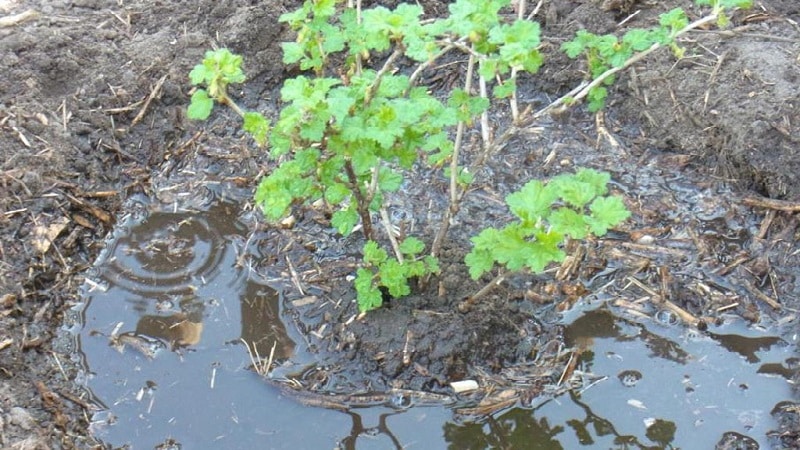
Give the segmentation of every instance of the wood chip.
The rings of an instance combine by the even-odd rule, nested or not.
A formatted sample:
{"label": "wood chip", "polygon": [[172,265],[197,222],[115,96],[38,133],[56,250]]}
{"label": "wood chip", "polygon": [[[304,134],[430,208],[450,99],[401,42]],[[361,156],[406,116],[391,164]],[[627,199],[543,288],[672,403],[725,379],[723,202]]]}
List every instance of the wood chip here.
{"label": "wood chip", "polygon": [[479,386],[476,380],[463,380],[459,381],[451,382],[450,385],[456,393],[461,393],[473,391],[478,390]]}
{"label": "wood chip", "polygon": [[34,248],[42,254],[46,254],[52,243],[65,228],[69,221],[69,219],[65,217],[60,217],[47,226],[43,225],[38,225],[34,227],[32,244]]}
{"label": "wood chip", "polygon": [[0,28],[4,27],[8,27],[21,24],[26,21],[35,19],[39,17],[40,13],[32,9],[30,9],[18,14],[5,16],[0,18]]}

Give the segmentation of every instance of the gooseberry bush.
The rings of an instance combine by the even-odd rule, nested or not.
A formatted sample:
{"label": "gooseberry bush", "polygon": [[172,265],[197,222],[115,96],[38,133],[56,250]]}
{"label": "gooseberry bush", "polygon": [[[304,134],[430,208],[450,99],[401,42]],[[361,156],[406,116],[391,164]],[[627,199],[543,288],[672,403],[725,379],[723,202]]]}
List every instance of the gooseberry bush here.
{"label": "gooseberry bush", "polygon": [[[438,273],[437,252],[475,171],[516,131],[537,115],[517,109],[516,82],[521,73],[535,74],[542,64],[539,23],[521,17],[506,21],[500,13],[511,0],[458,0],[450,5],[448,17],[422,21],[422,7],[404,3],[391,10],[381,6],[365,9],[341,5],[341,0],[306,0],[302,7],[279,18],[298,34],[295,41],[283,43],[284,64],[297,65],[304,74],[286,80],[280,92],[283,106],[273,125],[260,113],[241,109],[227,94],[228,85],[245,82],[241,57],[226,49],[210,50],[189,75],[196,88],[187,112],[190,119],[208,119],[215,103],[229,106],[243,118],[243,129],[261,146],[266,146],[278,165],[259,182],[254,198],[269,220],[278,221],[296,204],[320,204],[331,213],[331,225],[344,236],[360,228],[364,235],[363,264],[354,278],[359,308],[363,313],[382,305],[382,290],[397,298],[410,293],[409,280]],[[563,260],[562,244],[565,238],[582,239],[591,234],[601,236],[628,216],[620,198],[607,196],[608,175],[588,170],[558,177],[545,184],[534,180],[506,199],[518,221],[501,229],[487,228],[473,239],[475,247],[466,260],[474,279],[499,264],[511,270],[541,271],[547,264]],[[553,103],[575,104],[588,95],[590,110],[601,108],[607,94],[602,84],[613,82],[613,73],[660,45],[678,48],[675,39],[691,27],[682,11],[676,10],[664,15],[658,28],[630,31],[620,40],[613,36],[597,36],[582,30],[564,49],[571,58],[584,54],[594,83]],[[402,187],[412,168],[422,165],[449,178],[449,207],[427,255],[424,241],[414,236],[396,236],[386,214],[387,197]],[[462,52],[468,59],[462,86],[452,88],[442,99],[417,83],[422,73],[449,52]],[[494,141],[488,129],[487,110],[507,104],[511,108],[512,125]],[[479,123],[482,139],[481,156],[470,162],[460,153],[466,128]],[[721,22],[725,9],[746,4],[749,0],[696,0],[712,7],[713,18]],[[381,247],[373,221],[378,214],[392,249]]]}

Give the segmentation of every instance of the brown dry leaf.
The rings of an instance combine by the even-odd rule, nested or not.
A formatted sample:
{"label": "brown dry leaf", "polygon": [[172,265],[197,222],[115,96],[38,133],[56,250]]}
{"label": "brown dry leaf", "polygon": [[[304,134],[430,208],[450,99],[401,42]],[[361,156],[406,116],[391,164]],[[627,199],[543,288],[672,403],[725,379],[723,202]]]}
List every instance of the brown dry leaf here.
{"label": "brown dry leaf", "polygon": [[65,217],[60,217],[47,226],[42,225],[38,225],[34,228],[32,245],[38,251],[43,254],[49,250],[51,244],[65,228],[69,221],[69,219]]}
{"label": "brown dry leaf", "polygon": [[85,228],[90,229],[95,229],[95,227],[85,216],[78,214],[72,214],[72,219],[79,225]]}

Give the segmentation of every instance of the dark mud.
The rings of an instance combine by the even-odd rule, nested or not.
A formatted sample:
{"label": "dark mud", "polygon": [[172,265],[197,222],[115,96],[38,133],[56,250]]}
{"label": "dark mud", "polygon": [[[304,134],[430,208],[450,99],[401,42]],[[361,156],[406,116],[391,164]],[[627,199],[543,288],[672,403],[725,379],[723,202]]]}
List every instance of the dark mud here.
{"label": "dark mud", "polygon": [[[769,327],[791,321],[798,304],[797,266],[798,137],[798,6],[787,0],[735,14],[732,32],[694,33],[685,41],[690,57],[678,62],[663,53],[621,77],[602,123],[576,110],[552,123],[538,124],[513,141],[483,174],[455,226],[444,275],[414,295],[357,322],[346,278],[354,271],[356,242],[338,240],[312,211],[300,212],[294,231],[255,226],[253,270],[282,264],[290,281],[292,269],[279,252],[291,244],[292,268],[306,277],[298,281],[320,300],[315,304],[292,303],[303,296],[288,295],[287,321],[309,337],[308,345],[337,371],[305,382],[303,389],[321,392],[395,388],[444,393],[449,382],[470,376],[501,383],[502,369],[548,352],[545,344],[559,337],[551,316],[596,290],[609,290],[619,296],[615,308],[651,318],[665,309],[656,301],[669,300],[705,323],[716,324],[722,312],[739,315],[752,324]],[[184,120],[189,88],[185,75],[211,45],[226,45],[245,56],[250,83],[235,95],[242,106],[271,110],[283,76],[278,42],[289,37],[275,19],[296,2],[266,6],[247,1],[178,2],[30,1],[0,2],[2,17],[34,11],[0,30],[0,131],[0,213],[2,239],[0,271],[0,445],[13,448],[86,447],[95,443],[88,429],[94,407],[84,391],[73,383],[78,371],[69,337],[58,338],[65,310],[79,301],[78,290],[128,198],[141,194],[167,206],[206,208],[219,197],[245,198],[257,174],[268,166],[263,154],[237,133],[237,120],[224,112],[202,125]],[[469,282],[457,262],[467,250],[467,238],[477,228],[506,219],[501,198],[531,178],[551,176],[578,164],[611,171],[635,218],[614,237],[582,246],[581,264],[559,276],[515,277],[467,314],[455,313],[455,305],[481,285]],[[551,61],[521,95],[538,106],[562,94],[581,80],[580,67],[553,52],[577,27],[608,33],[631,12],[642,10],[627,24],[646,26],[663,10],[690,2],[633,2],[632,8],[604,8],[599,2],[544,1],[540,15]],[[443,197],[428,197],[411,185],[395,206],[398,217],[423,228],[435,226]],[[798,446],[797,411],[790,406],[775,413],[783,428],[776,432],[776,445]],[[783,212],[745,199],[753,194],[790,201]],[[536,374],[545,384],[561,373],[565,360],[547,354],[553,373]],[[764,303],[765,296],[784,305],[777,311]],[[513,400],[522,402],[530,391],[516,391]],[[444,10],[440,3],[429,4],[431,15]]]}

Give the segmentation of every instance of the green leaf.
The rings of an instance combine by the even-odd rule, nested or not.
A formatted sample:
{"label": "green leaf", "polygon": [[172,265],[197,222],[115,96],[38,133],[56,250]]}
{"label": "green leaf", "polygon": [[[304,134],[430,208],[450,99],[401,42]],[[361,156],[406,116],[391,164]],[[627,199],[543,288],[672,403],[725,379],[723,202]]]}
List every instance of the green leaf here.
{"label": "green leaf", "polygon": [[753,6],[753,0],[719,0],[719,5],[725,8],[740,8],[747,9]]}
{"label": "green leaf", "polygon": [[556,186],[560,197],[568,204],[576,208],[581,209],[596,197],[595,187],[592,184],[580,181],[574,175],[563,175],[553,179],[552,184]]}
{"label": "green leaf", "polygon": [[608,92],[606,88],[601,86],[596,87],[591,89],[588,94],[588,110],[591,112],[597,112],[605,106],[605,99],[607,98]]}
{"label": "green leaf", "polygon": [[680,8],[676,8],[659,16],[659,24],[662,26],[670,29],[670,35],[673,36],[688,25],[688,19],[684,11]]}
{"label": "green leaf", "polygon": [[366,269],[360,267],[357,271],[357,275],[354,283],[357,294],[357,300],[360,312],[364,313],[379,308],[382,304],[382,294],[373,283],[373,273]]}
{"label": "green leaf", "polygon": [[558,197],[558,194],[552,187],[546,186],[541,182],[537,180],[532,180],[524,185],[522,189],[507,196],[506,201],[513,214],[520,218],[524,222],[533,225],[549,215],[551,206]]}
{"label": "green leaf", "polygon": [[621,223],[629,217],[630,213],[625,206],[621,197],[617,196],[611,196],[607,197],[598,197],[591,203],[590,207],[591,215],[585,219],[594,235],[599,236],[605,235],[609,229]]}
{"label": "green leaf", "polygon": [[199,89],[192,95],[190,104],[187,110],[187,118],[194,120],[204,120],[208,118],[213,108],[214,102],[208,95],[206,91],[202,89]]}
{"label": "green leaf", "polygon": [[213,79],[214,73],[213,71],[208,69],[204,64],[198,64],[191,70],[189,75],[190,79],[192,85],[198,85],[205,82],[209,82]]}
{"label": "green leaf", "polygon": [[388,260],[388,256],[387,252],[383,249],[375,242],[370,240],[366,242],[363,248],[363,258],[366,263],[375,266],[379,266]]}
{"label": "green leaf", "polygon": [[424,250],[425,244],[420,240],[412,236],[407,236],[399,246],[400,252],[404,255],[414,256],[420,253]]}
{"label": "green leaf", "polygon": [[403,182],[403,178],[402,174],[396,171],[390,169],[386,167],[381,167],[379,173],[378,182],[379,188],[383,191],[388,192],[392,192],[397,191],[401,187]]}
{"label": "green leaf", "polygon": [[558,246],[563,242],[563,235],[552,230],[548,232],[540,231],[535,234],[536,241],[531,244],[529,251],[526,254],[525,264],[532,272],[537,273],[542,272],[550,263],[563,261],[565,254]]}
{"label": "green leaf", "polygon": [[306,56],[305,51],[302,45],[296,42],[285,42],[281,44],[283,52],[283,64],[293,64],[301,60]]}
{"label": "green leaf", "polygon": [[610,174],[606,172],[601,172],[587,168],[581,168],[575,173],[574,178],[578,181],[588,183],[592,188],[595,195],[605,195],[608,190],[607,185],[611,178]]}
{"label": "green leaf", "polygon": [[642,29],[632,29],[624,34],[622,41],[630,46],[635,51],[643,51],[648,49],[656,42],[653,38],[651,31]]}
{"label": "green leaf", "polygon": [[471,252],[465,257],[465,261],[468,266],[471,278],[477,279],[484,273],[489,271],[494,267],[495,261],[493,250],[501,239],[501,232],[494,228],[486,228],[480,232],[477,236],[472,237],[471,240],[474,246]]}
{"label": "green leaf", "polygon": [[517,88],[516,83],[516,79],[512,78],[507,80],[501,84],[497,84],[493,89],[493,96],[498,99],[507,98],[511,97],[515,93]]}
{"label": "green leaf", "polygon": [[396,298],[405,296],[410,294],[410,288],[408,284],[408,279],[405,266],[404,268],[396,259],[389,259],[381,266],[380,273],[380,284],[387,288],[391,296]]}
{"label": "green leaf", "polygon": [[436,274],[440,273],[441,271],[439,264],[439,260],[435,257],[430,255],[426,255],[423,260],[426,268],[426,272]]}
{"label": "green leaf", "polygon": [[293,197],[289,191],[283,187],[279,176],[274,176],[275,172],[269,176],[263,177],[259,183],[255,195],[255,201],[262,209],[267,219],[271,221],[278,220],[283,217],[293,201]]}
{"label": "green leaf", "polygon": [[337,205],[341,203],[351,195],[351,191],[345,184],[336,182],[327,185],[325,189],[324,196],[326,202],[333,205]]}
{"label": "green leaf", "polygon": [[479,279],[483,274],[492,270],[494,266],[495,262],[490,251],[489,250],[475,246],[472,250],[465,258],[465,262],[468,266],[470,277],[474,280]]}
{"label": "green leaf", "polygon": [[263,146],[266,142],[270,126],[269,122],[262,114],[255,112],[246,112],[243,117],[243,130],[252,135],[254,139],[259,146]]}
{"label": "green leaf", "polygon": [[552,229],[564,235],[568,235],[574,239],[584,239],[588,234],[588,230],[583,215],[567,207],[562,207],[552,212],[548,220]]}
{"label": "green leaf", "polygon": [[356,209],[354,205],[349,206],[351,207],[334,212],[331,218],[331,224],[341,235],[346,236],[352,233],[353,230],[358,223],[359,217]]}

